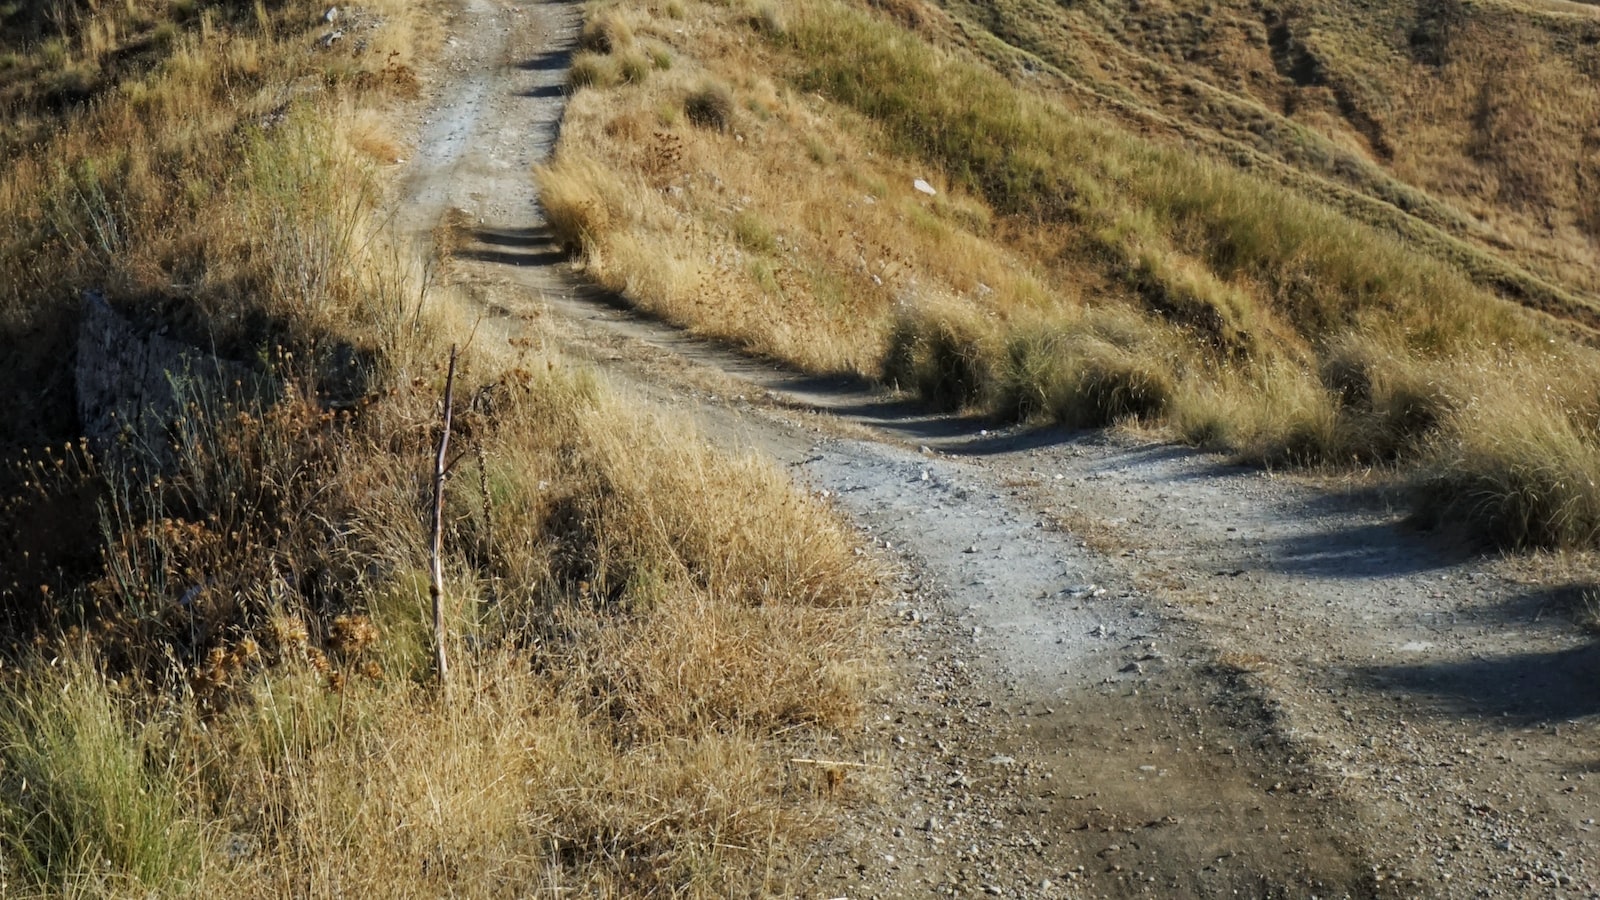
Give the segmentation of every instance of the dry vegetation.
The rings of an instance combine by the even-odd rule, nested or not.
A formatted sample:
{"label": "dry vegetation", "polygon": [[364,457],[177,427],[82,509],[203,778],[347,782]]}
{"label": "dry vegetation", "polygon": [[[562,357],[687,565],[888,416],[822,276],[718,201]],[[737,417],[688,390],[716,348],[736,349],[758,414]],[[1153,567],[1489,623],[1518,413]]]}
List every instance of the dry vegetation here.
{"label": "dry vegetation", "polygon": [[[1373,55],[1384,29],[1352,13],[1260,15],[1219,7],[1202,14],[1142,3],[1138,12],[1095,5],[875,3],[874,9],[837,0],[653,5],[599,2],[593,14],[625,27],[632,46],[673,57],[671,69],[633,83],[607,82],[576,92],[555,163],[537,173],[556,227],[595,277],[670,320],[809,369],[865,372],[949,406],[1089,427],[1137,418],[1197,443],[1273,464],[1389,466],[1415,483],[1419,511],[1439,521],[1468,522],[1502,545],[1592,546],[1600,536],[1599,359],[1587,344],[1597,319],[1589,276],[1596,245],[1576,193],[1512,191],[1503,185],[1589,178],[1594,158],[1565,113],[1540,127],[1559,130],[1533,154],[1501,135],[1481,137],[1472,155],[1423,133],[1374,123],[1425,120],[1443,102],[1440,85],[1479,82],[1494,109],[1524,101],[1592,108],[1595,24],[1587,17],[1499,7],[1445,11],[1464,20],[1511,21],[1542,40],[1541,75],[1514,82],[1452,23],[1447,57],[1456,77],[1440,78],[1421,35],[1396,54]],[[1477,200],[1416,172],[1440,173],[1446,156],[1477,172],[1451,184],[1502,184]],[[697,99],[713,88],[729,97],[720,126],[707,128]],[[1341,65],[1367,66],[1359,102]],[[1212,40],[1232,21],[1245,37]]]}
{"label": "dry vegetation", "polygon": [[[0,893],[9,896],[446,896],[568,891],[587,896],[721,896],[787,892],[796,854],[841,786],[836,770],[785,765],[788,756],[841,752],[874,665],[862,613],[879,576],[829,511],[764,463],[714,454],[693,433],[616,398],[592,376],[524,348],[468,353],[457,389],[457,447],[444,544],[455,680],[447,693],[432,684],[425,505],[448,347],[462,332],[423,270],[384,231],[382,166],[397,155],[380,110],[417,90],[411,53],[426,54],[434,12],[399,0],[343,9],[343,40],[324,47],[321,3],[99,4],[1,7],[5,163],[0,168],[0,330],[9,354],[0,385],[13,404],[0,433],[6,457],[0,536],[5,653],[0,670]],[[268,388],[222,392],[181,374],[173,380],[180,415],[101,454],[77,436],[72,354],[83,288],[101,288],[120,311],[248,366]]]}

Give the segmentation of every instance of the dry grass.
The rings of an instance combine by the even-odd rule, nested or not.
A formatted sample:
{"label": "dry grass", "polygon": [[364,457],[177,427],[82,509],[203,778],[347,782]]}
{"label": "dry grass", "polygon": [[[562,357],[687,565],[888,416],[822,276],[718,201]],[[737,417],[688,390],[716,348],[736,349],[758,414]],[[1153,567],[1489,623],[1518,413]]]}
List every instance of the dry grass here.
{"label": "dry grass", "polygon": [[[795,844],[818,832],[821,795],[783,770],[774,734],[798,741],[851,724],[870,660],[857,606],[872,594],[874,578],[825,509],[795,495],[773,471],[751,460],[731,465],[685,435],[627,409],[581,378],[555,374],[517,377],[495,390],[499,425],[484,424],[487,504],[461,479],[453,526],[452,600],[464,666],[451,703],[422,686],[428,671],[424,584],[402,558],[364,604],[377,632],[373,644],[351,648],[272,621],[259,638],[272,665],[244,666],[210,690],[213,698],[232,696],[220,723],[183,736],[200,744],[204,818],[230,828],[208,877],[213,888],[269,897],[337,883],[347,891],[395,891],[405,896],[490,895],[532,884],[602,896],[654,895],[722,896],[761,887],[783,893]],[[651,472],[677,472],[671,485],[651,484]]]}
{"label": "dry grass", "polygon": [[[6,896],[496,895],[533,890],[615,896],[792,894],[803,843],[822,832],[834,785],[788,769],[783,760],[850,734],[875,666],[863,613],[879,577],[832,513],[761,461],[720,456],[694,434],[615,397],[593,376],[525,350],[468,354],[457,387],[457,445],[467,450],[451,481],[445,559],[456,680],[447,694],[432,686],[423,507],[449,344],[464,334],[416,261],[386,231],[378,200],[397,145],[385,126],[385,105],[416,90],[410,57],[390,50],[427,41],[432,13],[401,2],[348,10],[340,52],[317,50],[322,4],[172,5],[170,19],[127,4],[70,7],[6,59],[19,75],[6,137],[43,136],[0,166],[0,210],[13,225],[0,247],[0,330],[21,361],[0,376],[15,405],[0,438],[8,456],[0,521],[5,660],[0,679],[0,865]],[[220,390],[181,375],[172,382],[181,413],[104,460],[76,438],[70,349],[84,287],[102,288],[118,309],[251,366],[267,391]],[[42,81],[150,41],[148,65],[96,75],[97,103],[59,110],[43,99]],[[619,24],[609,45],[638,47]]]}
{"label": "dry grass", "polygon": [[[408,62],[384,49],[419,32],[397,3],[362,56],[314,51],[318,12],[308,4],[289,4],[257,24],[253,11],[222,8],[170,25],[174,33],[150,62],[105,86],[102,100],[46,114],[25,98],[12,99],[14,137],[28,148],[11,156],[0,176],[0,212],[9,224],[0,252],[0,335],[23,350],[0,378],[5,394],[35,396],[33,416],[9,418],[0,428],[0,448],[71,436],[70,382],[59,370],[69,355],[79,290],[97,287],[127,306],[159,307],[170,328],[231,358],[248,357],[277,341],[332,349],[338,338],[316,339],[372,315],[393,329],[407,318],[395,285],[374,251],[375,222],[355,212],[375,186],[373,173],[354,158],[384,144],[369,118],[353,131],[328,135],[313,125],[311,111],[380,101],[415,88]],[[84,15],[86,23],[140,16],[118,4]],[[50,42],[27,57],[35,67],[47,65]],[[122,40],[141,47],[147,33],[130,29]],[[396,341],[392,332],[362,339]],[[17,80],[23,88],[49,74]],[[338,258],[358,265],[330,266]]]}
{"label": "dry grass", "polygon": [[[650,311],[712,336],[816,370],[877,371],[896,304],[931,292],[989,293],[1030,303],[1046,297],[1034,265],[970,233],[988,226],[991,214],[983,203],[956,194],[927,198],[910,188],[927,168],[877,153],[859,121],[842,129],[838,111],[762,77],[755,61],[736,55],[761,48],[736,41],[751,28],[734,10],[684,22],[687,37],[676,35],[677,23],[648,23],[635,11],[635,33],[674,46],[675,65],[644,85],[578,92],[568,110],[557,161],[540,173],[544,205],[564,243],[583,254],[590,276],[629,295]],[[725,91],[708,128],[696,127],[685,103],[708,91]],[[688,54],[703,39],[725,45],[731,57],[708,67],[702,53]],[[936,272],[913,271],[909,262],[918,257]]]}
{"label": "dry grass", "polygon": [[[639,6],[609,4],[638,37],[671,45],[680,65],[650,85],[579,92],[554,164],[537,173],[553,220],[594,276],[665,318],[809,369],[870,373],[942,405],[1084,426],[1130,419],[1168,424],[1190,440],[1270,464],[1431,466],[1502,428],[1496,405],[1548,384],[1575,396],[1600,373],[1600,359],[1504,298],[1593,325],[1584,280],[1568,282],[1537,253],[1509,252],[1473,218],[1353,153],[1409,153],[1391,133],[1325,134],[1318,124],[1262,111],[1267,95],[1247,85],[1203,118],[1185,99],[1223,93],[1200,85],[1177,51],[1143,52],[1108,37],[1092,16],[1001,3],[989,17],[955,3],[946,12],[911,3],[875,11],[832,0],[799,0],[773,9],[783,28],[766,29],[740,10],[704,3],[683,24],[653,22]],[[1581,541],[1580,530],[1537,524],[1558,507],[1536,505],[1509,530],[1479,502],[1469,505],[1495,540],[1510,544]],[[727,85],[734,109],[726,131],[697,129],[673,113],[701,84]],[[1360,92],[1354,75],[1331,74],[1321,89],[1348,128],[1368,128],[1378,91]],[[1600,459],[1600,446],[1569,410],[1525,403],[1547,431],[1573,428],[1567,456]],[[1503,441],[1473,454],[1479,468],[1521,470],[1537,447]],[[1137,69],[1151,77],[1117,93],[1115,73],[1142,52]],[[1554,477],[1529,488],[1557,505],[1573,481]],[[1242,152],[1246,111],[1273,127]],[[1174,47],[1200,39],[1154,9]],[[1093,39],[1068,46],[1049,29],[1057,25]],[[1015,52],[1020,45],[1044,57],[1045,70]],[[932,197],[910,187],[917,177],[935,185]],[[1010,47],[971,25],[991,25]],[[1180,106],[1194,119],[1178,128]]]}
{"label": "dry grass", "polygon": [[[1594,305],[1592,203],[1555,187],[1592,181],[1594,165],[1581,112],[1592,107],[1595,19],[1576,9],[1555,12],[1520,2],[1473,5],[1445,2],[1373,8],[1337,3],[1277,10],[1224,1],[1199,18],[1169,5],[1100,0],[1067,8],[1017,2],[946,4],[955,19],[922,15],[918,27],[941,38],[967,44],[1008,70],[1021,70],[1073,106],[1116,118],[1143,132],[1182,138],[1361,218],[1407,235],[1420,251],[1450,259],[1484,284],[1517,293],[1562,295]],[[964,20],[987,29],[964,38],[954,25]],[[1515,141],[1504,127],[1517,115],[1527,116]]]}

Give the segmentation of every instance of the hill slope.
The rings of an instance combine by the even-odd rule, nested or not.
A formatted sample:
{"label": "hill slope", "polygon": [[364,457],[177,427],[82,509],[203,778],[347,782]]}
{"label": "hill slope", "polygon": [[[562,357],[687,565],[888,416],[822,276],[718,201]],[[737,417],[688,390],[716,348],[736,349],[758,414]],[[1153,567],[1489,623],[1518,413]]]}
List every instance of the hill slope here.
{"label": "hill slope", "polygon": [[[1365,15],[1212,7],[1180,14],[1159,6],[794,2],[745,5],[597,3],[557,161],[539,176],[554,223],[596,277],[671,320],[812,369],[860,371],[916,391],[936,403],[1093,427],[1131,417],[1168,426],[1186,439],[1261,461],[1340,466],[1396,463],[1417,477],[1422,511],[1472,522],[1503,544],[1590,544],[1600,532],[1600,495],[1588,488],[1600,462],[1593,436],[1600,365],[1590,346],[1599,319],[1587,265],[1595,250],[1587,194],[1568,189],[1592,177],[1594,159],[1582,118],[1593,89],[1593,14],[1503,7]],[[1481,36],[1514,28],[1540,49],[1534,68],[1494,64]],[[1539,103],[1571,112],[1541,119],[1537,154],[1503,115]],[[1445,95],[1474,71],[1486,85],[1472,106]],[[1466,120],[1483,125],[1465,142],[1444,139]]]}

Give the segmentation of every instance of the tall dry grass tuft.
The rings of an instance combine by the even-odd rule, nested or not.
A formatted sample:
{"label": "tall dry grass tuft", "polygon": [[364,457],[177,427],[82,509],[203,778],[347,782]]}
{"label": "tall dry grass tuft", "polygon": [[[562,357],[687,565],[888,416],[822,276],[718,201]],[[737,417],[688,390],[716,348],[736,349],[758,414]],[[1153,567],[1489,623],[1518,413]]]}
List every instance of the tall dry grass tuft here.
{"label": "tall dry grass tuft", "polygon": [[731,125],[733,112],[733,101],[731,93],[725,85],[714,83],[708,83],[689,94],[684,101],[685,114],[690,122],[700,127],[717,131],[727,131]]}
{"label": "tall dry grass tuft", "polygon": [[627,20],[616,10],[588,14],[579,37],[579,46],[583,49],[599,54],[611,54],[630,49],[634,43],[634,34]]}
{"label": "tall dry grass tuft", "polygon": [[[1448,413],[1450,439],[1431,446],[1416,480],[1419,514],[1424,521],[1453,525],[1465,523],[1502,547],[1590,547],[1600,538],[1600,490],[1595,485],[1600,466],[1600,447],[1594,438],[1598,412],[1594,398],[1597,385],[1592,372],[1580,372],[1561,385],[1551,385],[1544,366],[1521,364],[1483,365],[1471,373],[1475,390]],[[1555,356],[1545,364],[1559,366],[1565,361]]]}
{"label": "tall dry grass tuft", "polygon": [[159,724],[136,725],[135,712],[76,647],[55,661],[9,677],[0,688],[0,771],[4,799],[0,799],[0,863],[5,865],[7,889],[81,895],[134,895],[190,889],[199,877],[205,856],[205,829],[187,813],[183,799],[190,775],[166,749]]}
{"label": "tall dry grass tuft", "polygon": [[960,305],[929,305],[901,309],[889,337],[883,364],[883,379],[897,388],[913,391],[934,405],[947,409],[959,409],[980,402],[991,383],[988,368],[995,327],[973,311]]}
{"label": "tall dry grass tuft", "polygon": [[1048,322],[1018,327],[1007,336],[1004,372],[998,377],[994,407],[1019,419],[1044,419],[1078,427],[1105,427],[1125,420],[1158,421],[1172,401],[1176,390],[1163,336],[1136,317],[1108,310],[1091,312],[1067,327]]}

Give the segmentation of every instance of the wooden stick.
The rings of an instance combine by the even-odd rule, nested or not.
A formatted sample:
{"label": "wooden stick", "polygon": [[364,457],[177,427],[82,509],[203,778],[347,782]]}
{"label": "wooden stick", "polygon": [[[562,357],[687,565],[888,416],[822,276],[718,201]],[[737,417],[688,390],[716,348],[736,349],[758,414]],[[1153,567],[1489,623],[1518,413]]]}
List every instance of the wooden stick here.
{"label": "wooden stick", "polygon": [[442,544],[444,489],[448,469],[446,462],[452,425],[453,385],[457,359],[457,348],[452,344],[443,401],[442,428],[437,448],[433,480],[430,591],[434,624],[436,675],[440,686],[448,684],[448,665],[446,647],[442,561]]}
{"label": "wooden stick", "polygon": [[789,763],[802,764],[869,769],[878,769],[885,768],[885,766],[855,762],[804,758],[790,758]]}

